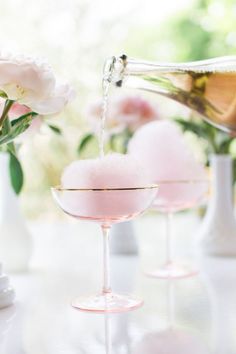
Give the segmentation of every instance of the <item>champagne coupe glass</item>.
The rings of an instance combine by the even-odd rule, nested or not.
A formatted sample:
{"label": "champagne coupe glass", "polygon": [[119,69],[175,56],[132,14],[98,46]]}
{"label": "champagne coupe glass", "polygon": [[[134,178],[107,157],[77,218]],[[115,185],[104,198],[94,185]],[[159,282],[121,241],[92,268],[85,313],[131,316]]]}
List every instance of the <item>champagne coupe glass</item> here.
{"label": "champagne coupe glass", "polygon": [[83,299],[76,299],[72,301],[72,306],[80,310],[84,311],[100,313],[108,313],[125,312],[140,307],[144,302],[129,295],[121,295],[112,292],[110,282],[109,249],[109,232],[112,224],[132,219],[136,217],[148,209],[155,199],[158,187],[157,185],[149,185],[143,187],[95,189],[66,189],[59,187],[52,188],[52,193],[55,200],[62,210],[67,214],[81,220],[87,220],[98,223],[101,227],[103,238],[103,287],[101,293],[92,297]]}
{"label": "champagne coupe glass", "polygon": [[166,222],[166,259],[164,264],[159,269],[146,273],[147,276],[163,279],[175,279],[188,277],[196,275],[198,271],[187,264],[183,264],[173,261],[172,244],[172,217],[174,213],[195,207],[201,203],[206,195],[208,190],[208,180],[170,180],[168,181],[159,181],[158,184],[160,188],[159,192],[152,206],[156,210],[165,214]]}

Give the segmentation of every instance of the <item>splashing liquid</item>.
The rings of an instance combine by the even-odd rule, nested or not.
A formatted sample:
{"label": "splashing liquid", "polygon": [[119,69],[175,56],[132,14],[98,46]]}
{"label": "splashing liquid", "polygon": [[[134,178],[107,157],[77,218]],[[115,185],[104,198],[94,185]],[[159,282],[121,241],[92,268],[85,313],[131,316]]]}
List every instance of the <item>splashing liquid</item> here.
{"label": "splashing liquid", "polygon": [[99,143],[99,154],[100,158],[103,158],[104,156],[105,135],[105,127],[107,114],[108,104],[108,98],[110,83],[104,77],[103,80],[103,96],[102,107],[101,122],[100,126]]}
{"label": "splashing liquid", "polygon": [[103,158],[104,156],[105,134],[105,129],[107,114],[108,106],[108,102],[109,90],[111,83],[111,78],[113,74],[114,66],[114,65],[116,61],[116,57],[113,57],[108,60],[105,63],[103,71],[103,78],[102,82],[103,98],[102,105],[101,122],[100,126],[99,143],[99,154],[100,158]]}

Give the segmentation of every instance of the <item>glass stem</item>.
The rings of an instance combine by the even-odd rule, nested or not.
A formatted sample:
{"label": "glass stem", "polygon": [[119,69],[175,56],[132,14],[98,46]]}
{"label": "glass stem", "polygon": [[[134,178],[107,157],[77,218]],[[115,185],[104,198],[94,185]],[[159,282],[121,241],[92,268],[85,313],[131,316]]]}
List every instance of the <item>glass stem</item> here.
{"label": "glass stem", "polygon": [[168,212],[167,214],[166,212],[166,263],[169,264],[172,262],[172,235],[171,231],[172,221],[172,213]]}
{"label": "glass stem", "polygon": [[110,272],[110,254],[109,235],[110,227],[108,226],[104,226],[103,224],[102,228],[103,236],[103,293],[110,293],[111,291]]}

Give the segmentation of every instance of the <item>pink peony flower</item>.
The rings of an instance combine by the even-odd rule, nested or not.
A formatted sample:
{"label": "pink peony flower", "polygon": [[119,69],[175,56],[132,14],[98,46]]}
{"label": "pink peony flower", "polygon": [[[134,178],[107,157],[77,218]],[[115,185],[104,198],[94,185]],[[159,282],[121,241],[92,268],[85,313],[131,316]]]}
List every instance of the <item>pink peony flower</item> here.
{"label": "pink peony flower", "polygon": [[[108,107],[106,126],[109,129],[110,133],[118,133],[127,128],[132,132],[142,125],[154,120],[159,119],[159,114],[154,106],[149,102],[143,98],[139,96],[128,96],[117,98],[109,102]],[[90,105],[87,110],[88,118],[94,131],[98,132],[100,128],[100,120],[102,112],[102,101],[100,100]]]}
{"label": "pink peony flower", "polygon": [[155,120],[159,118],[159,114],[158,114],[156,109],[146,100],[139,96],[129,96],[118,100],[115,106],[116,108],[116,114],[117,118],[124,122],[131,131],[135,131],[139,127],[151,121]]}

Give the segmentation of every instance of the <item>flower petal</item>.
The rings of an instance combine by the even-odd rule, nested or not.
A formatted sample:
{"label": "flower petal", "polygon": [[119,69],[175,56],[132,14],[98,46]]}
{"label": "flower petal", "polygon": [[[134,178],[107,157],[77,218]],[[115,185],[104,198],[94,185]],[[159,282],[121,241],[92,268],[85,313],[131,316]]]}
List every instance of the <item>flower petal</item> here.
{"label": "flower petal", "polygon": [[42,101],[32,103],[31,106],[32,110],[42,115],[53,114],[58,113],[63,109],[65,105],[75,97],[75,91],[68,85],[59,85],[61,86],[57,86],[55,90],[54,95]]}

